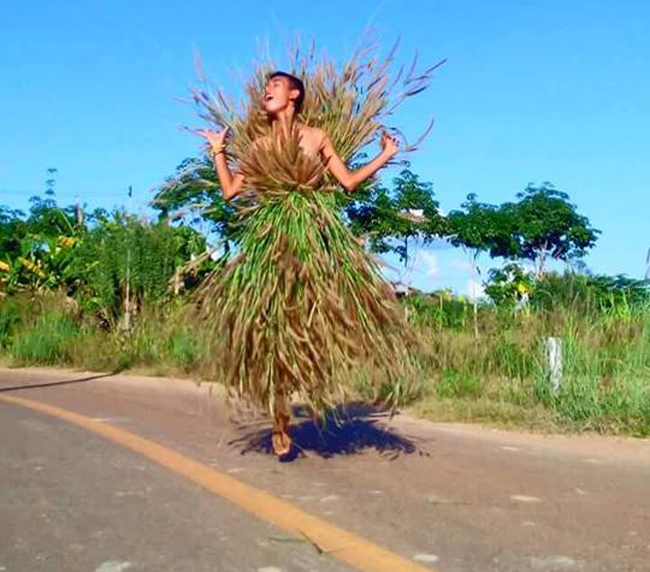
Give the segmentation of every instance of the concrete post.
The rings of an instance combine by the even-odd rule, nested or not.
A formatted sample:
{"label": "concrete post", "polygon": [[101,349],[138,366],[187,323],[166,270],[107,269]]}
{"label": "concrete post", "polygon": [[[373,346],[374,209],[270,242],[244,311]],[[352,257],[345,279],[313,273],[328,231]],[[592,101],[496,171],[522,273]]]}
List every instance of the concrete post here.
{"label": "concrete post", "polygon": [[563,372],[562,341],[559,337],[549,337],[544,340],[544,347],[546,360],[546,364],[549,374],[549,380],[554,394],[558,394]]}

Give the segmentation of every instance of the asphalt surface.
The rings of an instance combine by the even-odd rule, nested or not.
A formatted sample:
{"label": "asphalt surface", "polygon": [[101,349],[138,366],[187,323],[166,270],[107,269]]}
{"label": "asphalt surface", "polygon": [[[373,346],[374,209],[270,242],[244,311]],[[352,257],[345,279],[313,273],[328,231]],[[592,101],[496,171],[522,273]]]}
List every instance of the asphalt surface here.
{"label": "asphalt surface", "polygon": [[61,421],[0,402],[0,434],[7,436],[0,443],[0,525],[3,531],[0,541],[0,569],[6,571],[90,571],[111,572],[145,570],[230,571],[255,570],[270,571],[347,570],[331,559],[321,557],[306,543],[293,541],[285,534],[188,482],[114,444]]}
{"label": "asphalt surface", "polygon": [[[293,436],[300,449],[291,462],[280,462],[271,454],[268,423],[228,408],[219,392],[184,381],[39,370],[1,370],[0,395],[13,395],[52,404],[127,430],[223,471],[407,558],[440,571],[650,571],[650,441],[593,437],[554,437],[502,432],[473,427],[429,423],[399,416],[392,421],[359,407],[349,409],[341,425],[320,433],[308,420],[294,427]],[[295,538],[140,456],[68,423],[0,400],[0,572],[52,570],[114,572],[125,570],[251,571],[346,570],[350,569],[303,540]]]}

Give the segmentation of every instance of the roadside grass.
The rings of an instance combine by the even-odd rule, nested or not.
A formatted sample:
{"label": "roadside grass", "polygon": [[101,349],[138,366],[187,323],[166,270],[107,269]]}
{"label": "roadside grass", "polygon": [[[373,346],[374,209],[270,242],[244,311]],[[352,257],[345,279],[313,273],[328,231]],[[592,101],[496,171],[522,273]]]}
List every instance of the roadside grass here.
{"label": "roadside grass", "polygon": [[[440,300],[411,309],[411,318],[424,344],[416,357],[416,375],[399,387],[404,406],[417,415],[437,421],[476,422],[504,427],[517,427],[540,431],[592,431],[650,437],[650,308],[649,304],[593,310],[559,305],[550,309],[502,310],[486,305],[478,309],[478,337],[474,335],[471,308],[466,302]],[[201,331],[188,327],[183,319],[181,302],[141,309],[130,331],[108,327],[89,317],[62,296],[40,298],[14,297],[0,301],[0,363],[16,366],[35,365],[65,366],[98,371],[129,371],[160,376],[178,376],[206,380],[218,379]],[[351,395],[376,401],[386,397],[394,387],[385,382],[377,393],[369,378],[378,374],[361,367],[346,380]],[[561,339],[563,351],[563,373],[558,392],[552,390],[542,341],[550,335]]]}

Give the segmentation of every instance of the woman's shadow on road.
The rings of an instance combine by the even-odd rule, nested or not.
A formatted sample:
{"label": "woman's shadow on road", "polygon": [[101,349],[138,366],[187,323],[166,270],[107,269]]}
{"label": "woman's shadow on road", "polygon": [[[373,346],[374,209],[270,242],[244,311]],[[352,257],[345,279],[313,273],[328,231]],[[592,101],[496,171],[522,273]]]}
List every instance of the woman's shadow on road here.
{"label": "woman's shadow on road", "polygon": [[[280,458],[283,462],[292,461],[299,457],[305,457],[312,453],[324,458],[357,454],[369,450],[374,450],[392,460],[403,454],[411,454],[428,455],[417,447],[414,440],[398,435],[386,423],[390,417],[389,413],[361,403],[350,403],[337,408],[328,415],[325,422],[313,422],[307,408],[299,406],[295,407],[290,433],[293,445],[290,453]],[[239,430],[241,435],[228,444],[242,447],[241,455],[253,452],[272,455],[271,430],[267,427],[260,429],[258,423],[239,423]],[[267,420],[263,423],[268,426],[271,422]]]}

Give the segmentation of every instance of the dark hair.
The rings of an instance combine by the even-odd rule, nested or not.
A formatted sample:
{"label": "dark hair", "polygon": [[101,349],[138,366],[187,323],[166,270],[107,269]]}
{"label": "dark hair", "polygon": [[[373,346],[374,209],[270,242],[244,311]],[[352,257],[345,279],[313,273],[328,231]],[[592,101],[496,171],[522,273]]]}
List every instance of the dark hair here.
{"label": "dark hair", "polygon": [[305,95],[305,88],[303,82],[297,77],[282,71],[278,71],[271,73],[268,77],[268,81],[278,77],[282,77],[287,79],[289,83],[290,89],[294,89],[299,91],[299,96],[294,102],[294,106],[296,114],[301,111]]}

